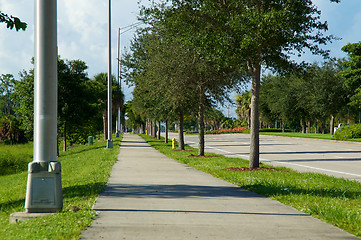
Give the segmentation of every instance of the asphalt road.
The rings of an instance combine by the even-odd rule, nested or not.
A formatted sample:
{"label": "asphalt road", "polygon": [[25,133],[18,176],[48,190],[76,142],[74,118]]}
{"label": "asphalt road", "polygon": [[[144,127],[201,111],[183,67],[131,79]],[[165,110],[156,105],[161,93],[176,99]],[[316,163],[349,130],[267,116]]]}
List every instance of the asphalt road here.
{"label": "asphalt road", "polygon": [[[316,172],[323,173],[329,175],[355,180],[361,182],[361,144],[348,142],[338,142],[334,141],[284,137],[272,136],[268,136],[260,135],[260,158],[261,162],[266,162],[273,165],[288,167],[299,171]],[[250,134],[222,134],[220,135],[205,135],[206,148],[205,152],[212,152],[234,157],[238,157],[249,160],[249,150]],[[185,143],[194,147],[198,147],[198,135],[185,135]],[[171,133],[170,138],[177,138],[177,134]]]}

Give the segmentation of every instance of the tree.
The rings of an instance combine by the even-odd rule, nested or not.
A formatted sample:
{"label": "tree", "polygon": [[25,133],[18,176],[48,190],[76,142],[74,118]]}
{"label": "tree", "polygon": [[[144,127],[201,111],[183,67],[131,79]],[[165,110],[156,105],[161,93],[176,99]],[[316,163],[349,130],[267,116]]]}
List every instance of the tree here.
{"label": "tree", "polygon": [[[97,99],[86,71],[87,67],[84,61],[78,60],[65,60],[58,58],[58,135],[64,137],[64,150],[66,150],[66,143],[69,139],[70,144],[77,143],[83,143],[87,141],[87,136],[92,135],[98,130],[96,124],[98,120],[97,109]],[[14,108],[16,116],[21,116],[22,128],[26,130],[27,137],[31,140],[33,129],[33,116],[34,108],[33,104],[34,92],[34,71],[33,69],[28,72],[24,70],[20,75],[20,80],[15,82],[13,97],[18,106]]]}
{"label": "tree", "polygon": [[317,118],[322,119],[330,119],[330,134],[333,135],[334,123],[336,116],[344,111],[348,101],[347,92],[343,87],[345,80],[341,77],[339,73],[342,69],[342,60],[331,60],[324,63],[320,66],[314,64],[309,70],[310,75],[312,84],[310,108],[312,112],[311,114]]}
{"label": "tree", "polygon": [[90,80],[87,76],[87,66],[85,62],[80,60],[66,60],[58,59],[58,121],[59,129],[62,133],[64,142],[64,151],[67,151],[67,140],[70,139],[70,145],[77,142],[85,142],[88,135],[93,131],[86,129],[96,113],[96,109],[94,105],[95,101],[94,97],[90,88]]}
{"label": "tree", "polygon": [[3,111],[2,111],[5,115],[9,115],[12,114],[12,111],[14,103],[11,98],[14,88],[15,80],[12,74],[2,74],[0,77],[0,97],[3,98]]}
{"label": "tree", "polygon": [[26,135],[29,140],[31,140],[33,135],[33,127],[34,117],[33,119],[34,111],[34,70],[32,69],[28,72],[24,70],[20,74],[20,80],[15,82],[13,97],[17,105],[14,109],[16,115],[21,117],[22,128],[25,130]]}
{"label": "tree", "polygon": [[4,142],[7,144],[17,144],[26,143],[27,141],[23,129],[21,129],[21,125],[20,122],[15,116],[9,115],[10,116],[5,116],[1,119],[0,120],[0,142]]}
{"label": "tree", "polygon": [[[173,62],[177,62],[177,64],[171,68],[173,72],[166,76],[172,81],[175,80],[176,84],[171,86],[189,86],[192,90],[189,98],[191,105],[197,113],[199,134],[198,155],[204,156],[204,112],[209,105],[213,105],[217,102],[222,102],[229,100],[228,95],[231,91],[239,87],[238,83],[244,80],[243,74],[240,74],[239,68],[234,66],[230,67],[224,60],[222,52],[217,47],[219,33],[214,32],[210,23],[200,18],[192,17],[197,15],[199,7],[198,5],[199,1],[171,1],[173,4],[154,4],[150,9],[143,9],[143,18],[145,22],[161,30],[156,32],[161,36],[161,40],[167,49],[171,49],[168,55]],[[202,38],[208,38],[212,40],[206,42]],[[179,140],[182,141],[181,135]]]}
{"label": "tree", "polygon": [[205,112],[205,122],[206,126],[210,126],[211,128],[211,130],[216,130],[220,128],[221,124],[221,123],[225,117],[221,111],[217,109],[213,108],[207,108]]}
{"label": "tree", "polygon": [[192,65],[188,60],[184,62],[185,57],[179,45],[174,42],[168,43],[166,38],[162,38],[155,27],[150,33],[146,29],[139,31],[133,42],[131,47],[132,53],[126,54],[123,58],[123,66],[127,81],[134,85],[133,98],[133,110],[143,117],[143,119],[150,119],[151,121],[160,120],[168,120],[174,118],[177,114],[179,122],[179,149],[184,151],[183,130],[183,116],[186,109],[190,110],[192,107],[190,103],[192,94],[195,90],[187,83],[188,77],[184,75],[187,73],[187,66]]}
{"label": "tree", "polygon": [[[95,75],[91,81],[90,81],[88,86],[90,90],[92,98],[93,105],[96,109],[96,113],[94,115],[98,116],[98,119],[103,119],[103,122],[104,140],[108,139],[107,138],[107,83],[108,79],[107,77],[107,73],[100,73]],[[112,109],[112,113],[117,113],[119,107],[122,108],[124,103],[123,102],[123,94],[118,84],[116,84],[116,78],[112,75],[112,100],[113,104]]]}
{"label": "tree", "polygon": [[348,92],[349,96],[351,100],[350,104],[360,109],[361,105],[361,42],[353,43],[353,44],[349,43],[343,47],[342,46],[342,50],[348,54],[349,59],[344,61],[343,64],[344,70],[340,72],[340,76],[345,79],[344,87]]}
{"label": "tree", "polygon": [[15,27],[16,31],[19,31],[21,29],[25,31],[26,27],[27,29],[27,25],[24,21],[23,23],[19,18],[13,16],[9,16],[9,15],[4,13],[0,11],[0,23],[5,23],[7,26],[7,28],[12,29]]}
{"label": "tree", "polygon": [[298,129],[300,121],[302,124],[302,132],[305,133],[306,125],[307,120],[310,128],[310,121],[315,121],[315,128],[317,131],[317,121],[322,121],[322,123],[329,119],[330,121],[330,132],[332,135],[334,118],[343,111],[347,101],[346,92],[342,87],[344,81],[337,75],[341,68],[341,60],[331,60],[321,65],[314,63],[298,73],[274,76],[270,75],[263,77],[261,85],[260,96],[260,108],[262,117],[272,121],[276,120],[280,120]]}
{"label": "tree", "polygon": [[320,44],[324,44],[332,40],[333,36],[324,36],[322,32],[327,30],[327,24],[319,21],[320,12],[316,8],[311,1],[297,0],[285,0],[275,1],[261,0],[249,1],[251,0],[220,2],[214,2],[210,0],[205,8],[203,16],[208,18],[215,22],[215,27],[220,23],[219,28],[224,34],[223,38],[228,38],[231,43],[226,47],[230,46],[236,56],[234,57],[235,63],[246,66],[252,77],[251,118],[250,168],[255,168],[259,166],[259,94],[262,66],[281,72],[298,65],[288,57],[296,52],[302,54],[305,48],[310,50],[314,54],[319,54],[326,57],[328,53],[317,46]]}
{"label": "tree", "polygon": [[[197,52],[203,53],[203,58],[228,67],[234,70],[242,69],[247,70],[252,78],[251,119],[250,168],[259,167],[259,114],[258,110],[261,73],[262,66],[281,72],[298,65],[290,59],[290,55],[297,53],[301,54],[305,48],[316,54],[327,56],[327,52],[319,48],[318,44],[324,44],[332,40],[333,36],[324,36],[322,32],[327,30],[327,24],[319,21],[320,12],[313,5],[311,1],[297,0],[281,0],[277,1],[261,0],[242,0],[220,1],[206,0],[202,1],[192,0],[183,1],[173,0],[172,2],[174,11],[170,11],[169,15],[173,21],[163,15],[159,9],[153,11],[161,21],[170,23],[174,30],[174,37],[181,37],[192,46],[196,46]],[[182,11],[186,14],[176,15],[176,11]],[[166,3],[157,6],[168,6]]]}
{"label": "tree", "polygon": [[236,111],[238,118],[239,119],[248,123],[248,126],[250,126],[251,105],[251,92],[249,91],[247,91],[240,95],[236,95],[236,103],[237,107]]}

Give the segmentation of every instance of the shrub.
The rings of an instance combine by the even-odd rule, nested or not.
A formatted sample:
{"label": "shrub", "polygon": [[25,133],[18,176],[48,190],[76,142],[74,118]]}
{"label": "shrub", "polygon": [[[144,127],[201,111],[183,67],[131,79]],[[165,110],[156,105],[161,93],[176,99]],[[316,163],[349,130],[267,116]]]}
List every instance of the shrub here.
{"label": "shrub", "polygon": [[221,129],[209,131],[204,132],[207,134],[219,134],[236,133],[242,133],[248,128],[246,127],[234,127],[236,128]]}
{"label": "shrub", "polygon": [[13,144],[26,143],[27,141],[24,130],[20,129],[21,123],[15,116],[4,116],[0,121],[0,142],[4,142],[6,144]]}
{"label": "shrub", "polygon": [[351,124],[353,125],[343,126],[337,130],[334,135],[336,140],[346,140],[354,138],[361,138],[361,124]]}

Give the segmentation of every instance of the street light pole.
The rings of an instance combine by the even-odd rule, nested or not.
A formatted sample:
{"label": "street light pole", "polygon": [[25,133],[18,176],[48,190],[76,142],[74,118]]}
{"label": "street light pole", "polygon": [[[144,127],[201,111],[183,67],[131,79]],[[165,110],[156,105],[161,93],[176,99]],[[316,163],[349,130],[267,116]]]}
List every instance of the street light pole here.
{"label": "street light pole", "polygon": [[[121,90],[121,67],[120,69],[121,61],[121,30],[119,27],[118,32],[118,52],[117,65],[118,69],[117,74],[118,85],[120,90]],[[118,137],[121,131],[121,109],[119,105],[118,109],[117,131]]]}
{"label": "street light pole", "polygon": [[27,188],[25,207],[27,213],[49,213],[59,211],[62,209],[61,165],[57,160],[57,0],[35,0],[35,69],[34,92],[34,152],[33,161],[29,164]]}
{"label": "street light pole", "polygon": [[111,64],[111,0],[109,0],[109,10],[108,17],[109,15],[108,24],[108,49],[109,53],[108,64],[108,111],[108,129],[107,148],[113,148],[112,133],[112,83]]}

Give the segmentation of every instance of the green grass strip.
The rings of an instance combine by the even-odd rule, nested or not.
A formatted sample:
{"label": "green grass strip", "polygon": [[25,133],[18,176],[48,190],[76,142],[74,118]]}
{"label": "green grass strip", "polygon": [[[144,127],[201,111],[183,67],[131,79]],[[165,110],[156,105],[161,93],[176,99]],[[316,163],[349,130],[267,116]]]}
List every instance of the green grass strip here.
{"label": "green grass strip", "polygon": [[[239,158],[231,158],[215,154],[207,153],[207,157],[203,157],[189,156],[192,154],[197,155],[197,150],[186,145],[186,151],[182,151],[172,150],[171,143],[166,144],[162,141],[157,140],[145,135],[141,135],[149,144],[162,153],[185,164],[237,185],[242,188],[252,191],[290,206],[340,228],[357,236],[361,236],[361,184],[358,182],[315,173],[300,173],[290,169],[284,168],[278,168],[284,171],[230,171],[224,169],[235,167],[248,167],[249,162]],[[275,168],[264,164],[261,164],[262,167]]]}
{"label": "green grass strip", "polygon": [[260,132],[260,135],[267,135],[280,136],[289,137],[306,138],[318,139],[331,140],[335,140],[335,139],[332,135],[328,134],[323,134],[317,133],[319,134],[311,133],[302,133],[284,132],[285,133],[279,132]]}
{"label": "green grass strip", "polygon": [[61,153],[61,157],[57,160],[62,164],[63,206],[63,211],[57,214],[49,216],[13,224],[9,224],[9,215],[14,212],[24,212],[24,207],[27,178],[27,171],[21,173],[3,176],[0,176],[0,239],[79,239],[81,232],[89,226],[96,215],[95,211],[91,209],[96,199],[99,195],[104,190],[110,174],[112,167],[117,160],[121,138],[113,138],[114,149],[105,149],[106,142],[94,142],[94,145],[90,146],[85,145],[69,149],[67,153]]}

